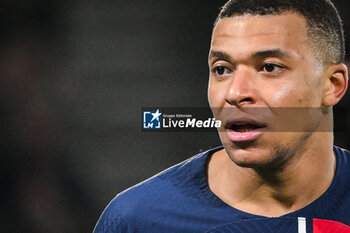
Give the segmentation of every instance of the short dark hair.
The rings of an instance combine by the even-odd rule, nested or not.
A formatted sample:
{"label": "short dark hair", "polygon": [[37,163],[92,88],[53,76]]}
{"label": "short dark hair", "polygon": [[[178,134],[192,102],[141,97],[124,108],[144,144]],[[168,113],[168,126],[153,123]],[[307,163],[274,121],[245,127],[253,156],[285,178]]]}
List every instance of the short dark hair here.
{"label": "short dark hair", "polygon": [[215,25],[220,19],[248,14],[255,15],[274,15],[288,13],[297,13],[305,18],[307,26],[307,32],[311,47],[315,50],[315,55],[319,57],[322,62],[327,63],[336,64],[345,62],[345,44],[344,33],[341,19],[333,3],[329,0],[229,0],[222,8],[216,21]]}

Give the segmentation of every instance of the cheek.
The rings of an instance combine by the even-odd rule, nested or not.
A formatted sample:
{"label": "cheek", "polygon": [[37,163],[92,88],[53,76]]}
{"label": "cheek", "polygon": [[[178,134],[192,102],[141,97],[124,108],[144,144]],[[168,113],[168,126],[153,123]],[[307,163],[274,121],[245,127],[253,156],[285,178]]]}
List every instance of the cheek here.
{"label": "cheek", "polygon": [[225,92],[223,88],[220,88],[220,85],[214,85],[209,82],[208,91],[208,99],[210,107],[222,107],[225,102]]}
{"label": "cheek", "polygon": [[269,89],[264,91],[265,100],[271,100],[267,104],[272,107],[294,107],[309,106],[314,104],[312,103],[315,99],[315,94],[317,90],[313,90],[310,85],[301,80],[300,82],[286,83],[281,83],[278,85],[274,85]]}
{"label": "cheek", "polygon": [[287,85],[289,86],[284,86],[276,91],[274,94],[274,99],[279,102],[284,100],[287,96],[290,100],[290,97],[296,94],[296,90],[297,90],[295,86],[293,85]]}

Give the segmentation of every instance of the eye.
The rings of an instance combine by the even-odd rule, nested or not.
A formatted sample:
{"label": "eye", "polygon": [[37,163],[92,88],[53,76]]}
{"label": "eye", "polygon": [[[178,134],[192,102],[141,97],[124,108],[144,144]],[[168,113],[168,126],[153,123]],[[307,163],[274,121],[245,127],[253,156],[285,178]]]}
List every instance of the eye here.
{"label": "eye", "polygon": [[284,67],[283,66],[271,63],[268,63],[264,65],[260,68],[260,71],[271,73],[274,72],[280,72],[284,69],[286,68]]}
{"label": "eye", "polygon": [[229,69],[223,66],[218,66],[214,68],[213,67],[212,72],[214,72],[216,75],[221,76],[228,74],[230,71]]}

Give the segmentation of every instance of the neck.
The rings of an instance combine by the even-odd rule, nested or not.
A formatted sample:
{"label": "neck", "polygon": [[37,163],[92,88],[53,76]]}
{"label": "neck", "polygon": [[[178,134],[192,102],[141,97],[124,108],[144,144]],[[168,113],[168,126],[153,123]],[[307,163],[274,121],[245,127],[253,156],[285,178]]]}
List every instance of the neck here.
{"label": "neck", "polygon": [[225,150],[217,152],[213,155],[208,165],[208,181],[210,189],[220,198],[228,204],[236,208],[249,213],[254,214],[272,217],[280,216],[295,211],[304,207],[322,195],[330,185],[334,177],[335,165],[335,157],[333,151],[333,134],[329,132],[318,132],[308,139],[314,143],[307,143],[307,149],[303,149],[296,152],[291,159],[278,169],[245,168],[237,165],[231,161]]}

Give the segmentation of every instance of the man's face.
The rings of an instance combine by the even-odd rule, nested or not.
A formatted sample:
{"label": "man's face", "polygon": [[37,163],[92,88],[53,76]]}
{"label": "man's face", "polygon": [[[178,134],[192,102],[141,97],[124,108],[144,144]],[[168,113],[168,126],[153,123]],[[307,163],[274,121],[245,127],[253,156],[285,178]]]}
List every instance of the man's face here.
{"label": "man's face", "polygon": [[[208,92],[209,103],[216,118],[222,121],[222,127],[218,130],[222,142],[231,159],[237,164],[248,167],[273,165],[277,165],[293,154],[299,152],[308,146],[313,131],[316,131],[323,116],[309,107],[321,107],[322,103],[325,83],[324,67],[316,58],[307,36],[306,22],[304,18],[296,14],[289,13],[280,15],[266,16],[258,16],[246,15],[238,17],[225,18],[218,21],[213,33],[209,60],[210,76]],[[305,115],[285,113],[283,109],[292,107],[304,111]],[[293,124],[293,132],[282,132],[288,124]]]}

